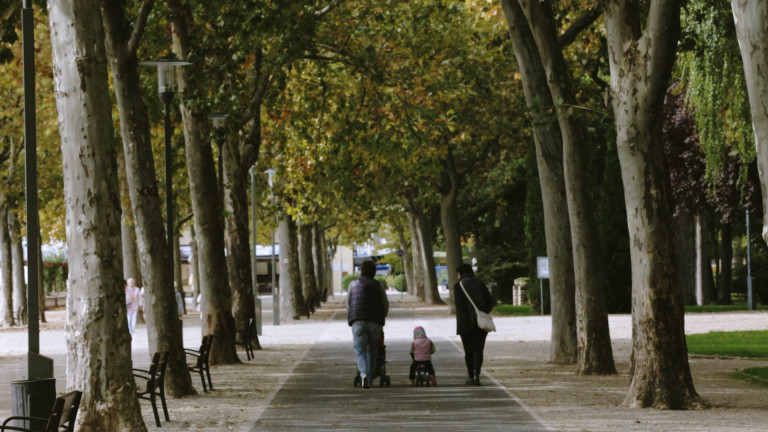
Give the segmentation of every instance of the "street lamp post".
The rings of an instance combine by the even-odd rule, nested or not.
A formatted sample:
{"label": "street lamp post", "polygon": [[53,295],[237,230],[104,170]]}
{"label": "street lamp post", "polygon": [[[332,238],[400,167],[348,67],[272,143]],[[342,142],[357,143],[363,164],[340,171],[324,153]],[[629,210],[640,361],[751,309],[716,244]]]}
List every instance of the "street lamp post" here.
{"label": "street lamp post", "polygon": [[[165,183],[166,205],[166,219],[167,251],[171,267],[173,267],[174,258],[173,225],[173,215],[174,211],[172,189],[172,153],[171,148],[172,128],[170,118],[170,103],[173,101],[175,81],[175,68],[179,66],[185,66],[190,64],[189,62],[177,60],[173,54],[150,61],[140,62],[144,66],[156,66],[158,70],[158,92],[164,104],[165,161]],[[175,292],[175,272],[171,271],[172,278]]]}
{"label": "street lamp post", "polygon": [[[279,293],[276,285],[275,264],[275,234],[274,227],[271,231],[271,280],[273,300],[273,323],[275,326],[279,326],[279,313],[280,309],[279,300]],[[268,169],[266,172],[270,189],[270,198],[272,203],[274,204],[273,184],[273,177],[275,173],[275,169]]]}

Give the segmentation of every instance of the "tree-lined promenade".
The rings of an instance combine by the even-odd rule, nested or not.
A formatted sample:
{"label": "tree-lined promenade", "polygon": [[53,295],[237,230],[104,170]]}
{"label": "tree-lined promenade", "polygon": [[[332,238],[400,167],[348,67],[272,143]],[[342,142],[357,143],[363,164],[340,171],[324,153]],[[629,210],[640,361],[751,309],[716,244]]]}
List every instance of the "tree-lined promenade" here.
{"label": "tree-lined promenade", "polygon": [[[695,0],[683,11],[679,1],[619,2],[577,0],[558,3],[512,0],[494,2],[317,0],[274,2],[52,0],[36,10],[40,153],[41,217],[45,240],[67,240],[67,388],[84,391],[78,430],[145,431],[135,394],[122,280],[133,276],[144,286],[149,352],[170,351],[167,392],[174,397],[196,394],[184,362],[181,323],[175,309],[176,290],[181,290],[178,238],[182,232],[192,232],[194,298],[201,298],[201,334],[215,336],[210,360],[217,365],[239,364],[235,342],[255,312],[253,247],[275,229],[280,240],[280,319],[300,320],[320,311],[331,292],[334,270],[333,258],[342,246],[384,238],[400,255],[385,257],[403,277],[407,291],[430,305],[452,304],[439,296],[434,251],[444,251],[448,286],[454,286],[457,265],[474,258],[479,275],[508,294],[514,278],[531,275],[529,295],[532,305],[552,315],[549,362],[574,366],[579,376],[616,374],[607,313],[632,311],[632,376],[622,405],[663,409],[707,408],[708,402],[696,392],[685,341],[683,307],[690,303],[730,303],[732,293],[746,290],[742,252],[753,247],[758,289],[768,257],[765,241],[744,232],[744,209],[758,226],[767,198],[765,80],[767,6],[756,2]],[[2,2],[4,71],[0,178],[7,185],[0,197],[0,261],[23,266],[22,260],[12,259],[12,244],[21,244],[15,221],[23,200],[18,80],[19,4]],[[22,278],[13,279],[10,264],[0,275],[0,323],[9,327],[26,318]],[[156,90],[154,73],[141,62],[166,55],[189,64],[164,77],[178,87]],[[549,257],[548,290],[539,296],[535,258]],[[213,115],[227,114],[223,126],[213,129]],[[162,197],[173,203],[172,216],[162,207]],[[262,172],[276,170],[271,186]],[[178,221],[165,233],[163,220]],[[162,122],[163,99],[170,122]],[[164,133],[173,138],[158,146]]]}

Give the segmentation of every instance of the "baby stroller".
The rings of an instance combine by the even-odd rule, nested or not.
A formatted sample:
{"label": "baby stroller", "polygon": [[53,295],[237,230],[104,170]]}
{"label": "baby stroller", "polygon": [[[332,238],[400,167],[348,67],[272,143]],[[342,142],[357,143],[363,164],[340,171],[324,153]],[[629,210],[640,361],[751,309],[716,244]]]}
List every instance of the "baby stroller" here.
{"label": "baby stroller", "polygon": [[[384,332],[382,331],[378,346],[376,364],[376,376],[379,380],[379,384],[381,387],[390,386],[391,382],[390,378],[386,373],[386,346],[384,343]],[[358,387],[362,385],[362,379],[359,371],[358,370],[353,382],[354,387]],[[372,386],[375,378],[370,381]]]}

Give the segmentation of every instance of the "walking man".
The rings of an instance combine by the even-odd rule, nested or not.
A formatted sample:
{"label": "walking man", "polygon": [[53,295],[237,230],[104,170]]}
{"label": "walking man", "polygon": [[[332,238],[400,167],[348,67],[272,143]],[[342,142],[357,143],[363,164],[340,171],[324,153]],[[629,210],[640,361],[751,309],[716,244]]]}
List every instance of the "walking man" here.
{"label": "walking man", "polygon": [[347,301],[348,309],[348,323],[352,328],[354,348],[356,353],[357,368],[362,379],[363,388],[367,389],[371,387],[373,381],[376,377],[376,361],[379,343],[389,306],[386,292],[379,282],[374,278],[376,273],[376,266],[373,261],[367,260],[362,263],[361,270],[361,277],[350,283]]}

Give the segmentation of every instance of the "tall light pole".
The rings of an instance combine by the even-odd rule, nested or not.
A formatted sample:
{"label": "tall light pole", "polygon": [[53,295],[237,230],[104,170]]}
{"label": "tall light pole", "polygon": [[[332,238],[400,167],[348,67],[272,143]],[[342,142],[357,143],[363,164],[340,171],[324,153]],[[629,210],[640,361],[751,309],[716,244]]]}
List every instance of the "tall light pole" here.
{"label": "tall light pole", "polygon": [[[280,309],[279,300],[279,293],[276,285],[275,264],[275,235],[274,228],[272,228],[271,233],[271,280],[273,300],[273,323],[275,326],[279,326],[279,313]],[[275,169],[269,169],[265,171],[268,176],[268,181],[270,189],[270,198],[272,203],[274,204],[273,182],[273,177],[275,173]]]}
{"label": "tall light pole", "polygon": [[150,61],[140,62],[144,66],[156,66],[158,70],[158,92],[164,104],[165,164],[166,222],[167,246],[167,252],[171,269],[171,273],[175,292],[176,288],[175,273],[173,269],[174,262],[173,221],[174,208],[173,203],[172,178],[172,157],[171,140],[173,132],[170,119],[170,105],[173,99],[175,83],[175,71],[176,67],[189,65],[189,62],[177,60],[173,54]]}

